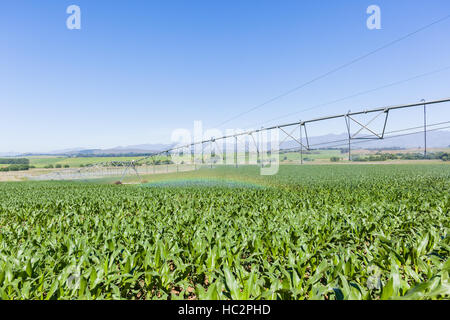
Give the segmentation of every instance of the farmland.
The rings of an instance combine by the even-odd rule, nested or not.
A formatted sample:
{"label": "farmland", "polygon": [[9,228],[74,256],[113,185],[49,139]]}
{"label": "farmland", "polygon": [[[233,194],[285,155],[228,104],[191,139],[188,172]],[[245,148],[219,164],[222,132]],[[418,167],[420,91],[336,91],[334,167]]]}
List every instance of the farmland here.
{"label": "farmland", "polygon": [[[63,166],[68,165],[71,167],[78,167],[102,162],[123,161],[129,161],[142,159],[142,156],[128,157],[76,157],[54,156],[31,156],[27,157],[30,161],[30,165],[31,165],[37,168],[44,168],[50,165],[54,166],[59,165]],[[304,155],[312,159],[319,159],[323,161],[329,160],[331,156],[342,156],[339,150],[325,150],[323,151],[318,151],[311,155]],[[286,160],[280,159],[283,161],[293,161],[298,162],[300,158],[299,152],[295,153],[285,153]],[[154,157],[155,161],[160,160],[165,160],[168,158],[162,155]],[[245,154],[243,153],[239,153],[239,158],[244,158]],[[147,160],[152,162],[152,159]]]}
{"label": "farmland", "polygon": [[[85,157],[51,156],[28,156],[31,165],[37,168],[44,168],[50,165],[54,166],[59,165],[63,166],[66,165],[70,166],[71,168],[95,164],[102,162],[123,161],[129,161],[142,159],[142,156],[126,157],[122,157],[118,156],[114,157],[103,157],[99,156]],[[340,158],[341,161],[345,162],[348,158],[348,153],[335,149],[324,150],[303,151],[303,156],[305,163],[311,162],[315,164],[330,163],[330,158],[335,157]],[[368,150],[361,149],[357,150],[351,150],[354,157],[362,157],[375,154],[377,152],[388,153],[386,152],[397,153],[420,153],[424,150],[413,149],[397,150]],[[280,162],[288,164],[296,164],[300,162],[300,153],[297,151],[293,152],[282,152],[280,155]],[[450,148],[442,148],[438,149],[429,149],[430,153],[437,152],[450,152]],[[153,157],[155,161],[159,160],[163,161],[168,158],[163,155]],[[239,159],[245,159],[245,153],[238,153]],[[154,161],[150,159],[143,162],[150,161]]]}
{"label": "farmland", "polygon": [[28,157],[30,160],[30,164],[38,168],[43,168],[49,165],[55,165],[59,164],[63,166],[68,165],[71,167],[80,167],[80,165],[86,165],[93,164],[101,162],[120,161],[129,161],[139,159],[139,157],[65,157],[59,156],[61,157],[55,156],[34,156],[32,157]]}
{"label": "farmland", "polygon": [[[146,184],[112,185],[113,179],[90,182],[9,182],[0,184],[0,298],[5,299],[291,299],[436,299],[450,298],[450,214],[450,166],[446,164],[418,165],[335,165],[281,166],[279,174],[272,176],[260,176],[257,167],[203,169],[198,171],[144,176]],[[134,182],[129,176],[124,182]]]}

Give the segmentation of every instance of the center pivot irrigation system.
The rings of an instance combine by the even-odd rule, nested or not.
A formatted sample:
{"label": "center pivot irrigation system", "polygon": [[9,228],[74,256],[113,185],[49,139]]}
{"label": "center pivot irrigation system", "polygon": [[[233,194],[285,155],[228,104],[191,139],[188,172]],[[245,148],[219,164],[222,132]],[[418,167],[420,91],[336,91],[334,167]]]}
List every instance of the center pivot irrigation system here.
{"label": "center pivot irrigation system", "polygon": [[[303,152],[325,148],[348,147],[348,157],[351,162],[351,148],[354,140],[380,140],[413,134],[424,133],[424,153],[426,157],[427,147],[427,131],[432,131],[450,128],[450,126],[442,127],[442,125],[450,125],[450,121],[427,124],[427,106],[442,104],[450,102],[450,98],[425,102],[425,100],[416,103],[392,106],[347,113],[276,125],[270,127],[239,132],[234,134],[191,143],[152,153],[137,160],[129,161],[116,161],[96,163],[79,169],[68,169],[32,178],[42,180],[66,180],[96,178],[107,176],[120,176],[121,183],[128,172],[133,172],[141,179],[141,174],[152,174],[169,172],[169,156],[190,154],[190,160],[179,163],[172,167],[176,169],[170,172],[188,171],[195,170],[205,163],[205,150],[209,149],[210,156],[209,161],[210,166],[217,162],[217,152],[224,161],[228,145],[227,141],[231,141],[234,145],[234,160],[227,159],[226,164],[238,167],[238,144],[242,143],[241,138],[247,137],[245,148],[247,154],[250,143],[256,152],[257,161],[261,166],[275,160],[269,156],[275,151],[299,150],[300,154],[300,164],[304,161]],[[307,124],[315,123],[340,118],[344,118],[348,137],[344,139],[313,144],[310,143]],[[386,126],[391,112],[396,110],[416,107],[423,107],[423,126],[403,129],[390,132],[386,132]],[[276,145],[271,144],[268,149],[264,148],[260,133],[272,132],[277,129],[279,134],[284,135],[284,139],[278,140]],[[369,126],[377,119],[382,120],[382,130],[378,132]],[[296,146],[292,148],[280,148],[289,137]],[[196,145],[201,147],[201,160],[197,161],[195,149]],[[363,121],[356,118],[360,115],[373,115],[369,120]],[[397,133],[416,129],[421,130],[404,134]],[[368,135],[361,135],[363,130],[368,131]],[[356,125],[356,131],[352,132],[352,126]],[[268,159],[263,160],[264,153]],[[166,160],[161,160],[161,157],[166,157]]]}

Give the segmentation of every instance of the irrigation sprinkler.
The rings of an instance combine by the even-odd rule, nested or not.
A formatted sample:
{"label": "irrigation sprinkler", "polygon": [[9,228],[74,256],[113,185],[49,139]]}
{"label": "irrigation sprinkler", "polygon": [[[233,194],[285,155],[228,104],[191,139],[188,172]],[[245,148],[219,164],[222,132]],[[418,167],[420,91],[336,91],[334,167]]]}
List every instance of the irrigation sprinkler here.
{"label": "irrigation sprinkler", "polygon": [[[427,157],[427,134],[428,128],[437,124],[427,124],[427,107],[433,105],[437,105],[450,102],[450,98],[426,102],[424,99],[417,103],[407,104],[377,108],[354,112],[348,111],[347,113],[328,116],[290,123],[279,124],[270,127],[236,133],[211,140],[193,142],[183,147],[201,145],[201,163],[205,165],[204,153],[205,143],[213,142],[230,138],[234,138],[234,157],[235,167],[238,168],[238,154],[237,141],[239,137],[251,135],[257,149],[258,159],[260,159],[260,150],[253,135],[255,133],[261,133],[264,131],[276,130],[286,133],[285,139],[290,138],[298,143],[300,147],[301,163],[304,161],[303,154],[303,149],[307,150],[311,150],[306,125],[317,122],[334,119],[344,118],[347,129],[348,137],[345,139],[348,144],[349,161],[351,161],[351,154],[352,140],[381,140],[385,138],[385,131],[389,115],[391,111],[416,107],[423,107],[424,119],[423,129],[424,139],[424,156]],[[165,154],[168,160],[169,152],[177,150],[182,147],[178,146],[167,150],[156,152],[135,161],[133,165],[137,164],[144,160]],[[375,120],[383,114],[385,115],[383,126],[381,134],[369,127]],[[365,115],[375,113],[375,116],[366,123],[361,122],[354,117],[358,115]],[[130,163],[118,162],[122,166],[126,163],[121,179],[121,181],[131,168],[137,172],[136,168],[130,167]],[[94,176],[92,165],[83,170],[86,178]],[[293,136],[296,126],[300,126],[300,140]],[[249,146],[249,142],[246,138],[244,150],[245,154],[245,159],[247,159],[247,150]],[[357,126],[357,130],[353,135],[351,132],[351,125],[352,121]],[[362,130],[366,130],[371,134],[368,136],[358,136]],[[278,150],[281,150],[282,142],[278,142]],[[286,129],[294,127],[294,131],[288,132]],[[303,129],[306,140],[306,146],[303,140]],[[167,161],[166,173],[168,171],[169,161]],[[196,168],[194,154],[194,170]],[[152,170],[155,172],[155,162]],[[417,128],[408,128],[412,130]],[[98,165],[104,166],[104,163]],[[82,176],[81,172],[78,173]]]}

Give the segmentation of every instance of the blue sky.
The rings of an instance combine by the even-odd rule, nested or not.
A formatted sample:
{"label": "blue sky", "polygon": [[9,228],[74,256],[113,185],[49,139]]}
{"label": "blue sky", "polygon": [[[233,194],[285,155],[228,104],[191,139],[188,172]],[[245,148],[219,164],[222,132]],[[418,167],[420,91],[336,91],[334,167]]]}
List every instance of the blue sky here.
{"label": "blue sky", "polygon": [[[425,25],[450,14],[450,2],[446,0],[413,1],[409,0],[383,1],[365,0],[329,1],[271,0],[164,1],[4,0],[0,5],[0,152],[45,151],[75,147],[102,148],[133,144],[170,142],[171,132],[178,128],[192,129],[194,120],[202,120],[204,128],[213,128],[225,120]],[[344,69],[227,124],[219,129],[252,128],[275,123],[268,120],[294,112],[298,114],[277,121],[281,123],[380,106],[450,97],[450,69],[445,71],[341,102],[302,112],[306,108],[450,66],[450,18]],[[366,8],[373,3],[381,7],[382,30],[368,30],[366,26]],[[66,25],[66,9],[71,3],[81,7],[81,30],[67,30]],[[411,111],[395,119],[389,125],[395,129],[421,122],[417,112]],[[450,104],[440,108],[430,109],[430,123],[450,120]],[[316,134],[344,131],[345,127],[335,124],[316,129]]]}

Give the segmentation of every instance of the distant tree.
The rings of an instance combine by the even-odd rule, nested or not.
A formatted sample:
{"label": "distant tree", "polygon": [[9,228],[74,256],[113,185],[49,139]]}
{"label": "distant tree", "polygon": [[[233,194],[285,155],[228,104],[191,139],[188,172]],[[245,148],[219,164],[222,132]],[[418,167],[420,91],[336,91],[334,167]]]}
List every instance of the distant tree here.
{"label": "distant tree", "polygon": [[26,158],[0,158],[0,164],[24,164],[28,165],[30,162],[30,160]]}
{"label": "distant tree", "polygon": [[66,165],[65,163],[64,168],[69,168],[70,167],[67,163]]}
{"label": "distant tree", "polygon": [[340,158],[338,157],[331,157],[330,160],[332,162],[339,162],[340,160]]}
{"label": "distant tree", "polygon": [[56,163],[55,168],[62,168],[62,165],[61,164],[57,164]]}
{"label": "distant tree", "polygon": [[1,171],[18,171],[29,170],[30,166],[27,164],[13,164],[5,168],[1,168],[0,172]]}

